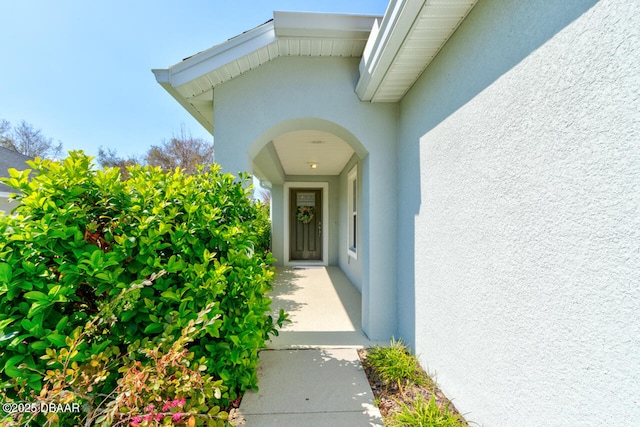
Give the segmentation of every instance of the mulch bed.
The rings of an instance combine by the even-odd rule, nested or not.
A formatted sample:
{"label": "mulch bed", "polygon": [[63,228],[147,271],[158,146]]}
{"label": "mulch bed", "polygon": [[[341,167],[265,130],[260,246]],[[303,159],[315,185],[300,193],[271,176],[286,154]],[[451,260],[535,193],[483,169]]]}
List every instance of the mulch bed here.
{"label": "mulch bed", "polygon": [[401,392],[396,384],[388,384],[381,379],[374,370],[369,367],[364,361],[367,355],[367,349],[359,349],[358,353],[371,388],[379,409],[384,420],[392,413],[399,410],[401,402],[410,405],[420,394],[428,401],[434,393],[437,405],[441,408],[448,404],[450,412],[460,414],[455,407],[442,392],[433,381],[427,386],[406,385]]}

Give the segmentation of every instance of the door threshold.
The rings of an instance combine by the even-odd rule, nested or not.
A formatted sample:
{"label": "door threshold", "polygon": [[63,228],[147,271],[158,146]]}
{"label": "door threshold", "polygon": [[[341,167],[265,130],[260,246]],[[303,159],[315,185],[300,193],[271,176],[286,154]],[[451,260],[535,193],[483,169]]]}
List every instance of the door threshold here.
{"label": "door threshold", "polygon": [[327,265],[324,261],[290,261],[286,263],[285,262],[285,266],[293,267],[297,268],[318,267],[328,266]]}

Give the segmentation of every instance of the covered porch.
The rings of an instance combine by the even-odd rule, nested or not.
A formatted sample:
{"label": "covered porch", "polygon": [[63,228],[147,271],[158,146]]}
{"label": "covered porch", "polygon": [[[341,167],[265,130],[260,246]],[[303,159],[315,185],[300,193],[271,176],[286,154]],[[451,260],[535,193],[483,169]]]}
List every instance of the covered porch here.
{"label": "covered porch", "polygon": [[193,56],[167,69],[154,71],[158,82],[215,136],[216,161],[228,173],[248,172],[260,180],[262,186],[271,190],[272,252],[280,266],[338,266],[361,293],[361,326],[369,337],[386,340],[397,333],[396,269],[397,251],[397,179],[396,146],[398,105],[390,103],[363,103],[354,91],[362,55],[377,16],[275,12],[273,20],[230,40]]}

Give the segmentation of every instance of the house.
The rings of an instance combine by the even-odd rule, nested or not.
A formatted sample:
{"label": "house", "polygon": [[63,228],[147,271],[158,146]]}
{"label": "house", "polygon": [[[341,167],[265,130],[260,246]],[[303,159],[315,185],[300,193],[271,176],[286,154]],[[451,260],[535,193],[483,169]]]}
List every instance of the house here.
{"label": "house", "polygon": [[[31,158],[6,148],[0,147],[0,177],[9,177],[8,169],[13,168],[20,170],[24,170],[30,168],[26,163],[27,160],[32,160]],[[17,205],[16,201],[10,199],[10,195],[14,193],[18,193],[18,191],[1,182],[0,183],[0,214],[10,213]]]}
{"label": "house", "polygon": [[362,294],[363,328],[372,340],[400,337],[409,343],[461,411],[483,426],[631,426],[640,420],[640,93],[640,2],[632,0],[579,0],[530,2],[503,0],[391,0],[384,16],[370,16],[275,12],[271,21],[162,70],[154,70],[157,81],[215,137],[216,158],[226,172],[250,171],[272,190],[273,253],[282,265],[339,265]]}

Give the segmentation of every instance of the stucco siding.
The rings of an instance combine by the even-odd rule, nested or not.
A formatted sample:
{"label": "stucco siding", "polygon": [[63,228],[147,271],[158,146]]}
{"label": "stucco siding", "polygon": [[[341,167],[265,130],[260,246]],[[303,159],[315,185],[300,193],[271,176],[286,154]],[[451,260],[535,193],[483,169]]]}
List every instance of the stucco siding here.
{"label": "stucco siding", "polygon": [[640,82],[640,1],[587,1],[525,2],[482,0],[402,102],[400,114],[398,240],[398,299],[401,335],[409,337],[426,368],[436,374],[447,395],[468,418],[485,426],[632,426],[640,420]]}

